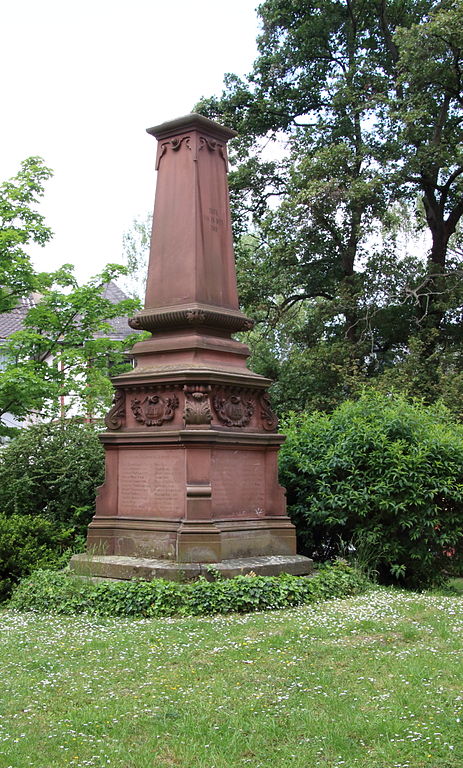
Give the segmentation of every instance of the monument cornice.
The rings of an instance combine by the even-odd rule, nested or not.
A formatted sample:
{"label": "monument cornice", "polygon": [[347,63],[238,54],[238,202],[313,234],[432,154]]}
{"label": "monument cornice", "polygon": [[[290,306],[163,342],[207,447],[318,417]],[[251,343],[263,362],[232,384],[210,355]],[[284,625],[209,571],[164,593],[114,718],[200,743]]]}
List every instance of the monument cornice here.
{"label": "monument cornice", "polygon": [[219,140],[226,141],[237,136],[237,132],[227,127],[221,125],[198,113],[190,113],[170,121],[146,129],[147,133],[161,140],[174,136],[177,134],[193,131],[203,132],[210,136]]}
{"label": "monument cornice", "polygon": [[245,432],[238,432],[229,430],[209,429],[197,429],[193,430],[183,429],[172,430],[166,429],[162,431],[132,430],[127,429],[114,432],[105,432],[100,435],[100,440],[107,446],[122,446],[129,448],[151,447],[166,445],[182,447],[184,445],[223,445],[226,449],[233,445],[241,445],[257,451],[263,447],[272,446],[279,446],[286,440],[285,436],[277,433]]}
{"label": "monument cornice", "polygon": [[182,365],[173,365],[156,366],[152,368],[136,368],[124,374],[120,374],[112,379],[113,383],[119,388],[128,388],[153,384],[159,382],[166,385],[204,382],[221,384],[229,386],[237,386],[252,387],[258,389],[267,389],[271,383],[271,380],[247,369],[233,369],[231,365],[222,369],[205,365],[199,365],[186,368]]}

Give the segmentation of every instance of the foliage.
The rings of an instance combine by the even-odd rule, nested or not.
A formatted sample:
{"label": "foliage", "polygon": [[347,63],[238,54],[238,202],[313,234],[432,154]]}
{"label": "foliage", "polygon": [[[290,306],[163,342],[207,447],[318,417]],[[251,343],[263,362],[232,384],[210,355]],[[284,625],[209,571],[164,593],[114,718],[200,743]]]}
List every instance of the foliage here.
{"label": "foliage", "polygon": [[2,681],[0,765],[18,768],[101,768],[108,765],[112,768],[284,768],[400,768],[461,768],[462,659],[463,602],[460,598],[380,589],[346,600],[335,600],[289,610],[227,616],[143,619],[50,615],[4,609],[1,614],[0,677]]}
{"label": "foliage", "polygon": [[123,284],[124,289],[133,297],[142,300],[145,294],[148,264],[148,260],[152,225],[152,217],[150,213],[144,216],[135,218],[129,230],[124,233],[123,238],[123,255],[124,261],[127,267],[127,276]]}
{"label": "foliage", "polygon": [[463,557],[463,427],[454,422],[443,406],[424,407],[419,403],[410,403],[398,396],[392,397],[369,392],[356,401],[346,401],[330,415],[320,413],[291,415],[283,428],[288,437],[281,451],[281,481],[287,489],[290,515],[297,528],[300,542],[306,554],[327,558],[342,550],[343,542],[360,542],[364,550],[376,547],[376,559],[369,567],[377,570],[382,581],[396,580],[409,586],[422,587],[439,582],[448,573],[461,567]]}
{"label": "foliage", "polygon": [[71,546],[75,549],[76,543],[73,529],[57,523],[40,515],[29,516],[17,514],[8,516],[0,511],[0,603],[8,598],[14,585],[22,578],[38,568],[63,568],[67,563],[71,553]]}
{"label": "foliage", "polygon": [[43,246],[52,237],[52,232],[44,223],[44,217],[34,208],[43,194],[43,184],[51,175],[51,170],[45,166],[42,159],[37,157],[30,157],[21,163],[21,169],[15,177],[0,184],[0,312],[10,311],[16,305],[18,298],[28,295],[39,288],[40,280],[34,271],[25,248],[29,243],[35,243]]}
{"label": "foliage", "polygon": [[103,450],[95,427],[63,420],[53,424],[43,424],[21,430],[16,438],[0,450],[0,600],[5,599],[18,579],[38,568],[62,567],[66,565],[72,552],[80,551],[83,546],[88,525],[94,510],[96,488],[103,482],[104,472]]}
{"label": "foliage", "polygon": [[54,423],[32,426],[19,432],[17,437],[0,451],[0,511],[6,516],[16,515],[29,517],[40,516],[52,523],[62,523],[76,535],[84,536],[93,509],[96,489],[104,480],[104,453],[95,427],[66,420]]}
{"label": "foliage", "polygon": [[150,582],[136,581],[124,582],[102,581],[96,584],[67,574],[44,571],[37,571],[29,578],[21,582],[11,599],[11,606],[23,610],[69,614],[86,612],[103,616],[139,616],[206,615],[235,612],[239,613],[288,607],[336,597],[344,597],[362,592],[367,588],[367,582],[360,574],[341,560],[330,566],[325,566],[310,579],[286,575],[275,577],[253,576],[239,576],[232,579],[208,581],[204,579],[188,583],[179,583],[158,579]]}
{"label": "foliage", "polygon": [[[114,304],[102,295],[105,285],[126,270],[118,265],[108,265],[100,274],[79,287],[69,264],[59,270],[42,279],[42,293],[39,302],[28,311],[22,330],[12,334],[2,347],[5,370],[0,372],[0,416],[9,412],[20,420],[32,415],[47,417],[61,415],[63,398],[67,398],[67,409],[77,402],[86,415],[99,415],[109,404],[112,394],[112,389],[108,376],[109,369],[114,374],[126,369],[125,351],[137,337],[134,333],[122,341],[109,338],[108,319],[131,314],[138,305],[137,301],[127,299]],[[0,434],[9,432],[8,428],[0,426]]]}
{"label": "foliage", "polygon": [[108,320],[130,314],[140,305],[137,300],[127,300],[114,304],[102,295],[105,287],[111,280],[127,273],[127,269],[118,265],[110,265],[84,285],[78,285],[71,265],[65,265],[53,273],[35,273],[26,248],[32,243],[45,244],[52,236],[51,230],[45,226],[43,216],[34,209],[43,193],[44,182],[52,174],[40,158],[28,158],[15,178],[0,185],[0,314],[14,309],[21,298],[26,299],[32,295],[35,303],[26,316],[23,329],[1,342],[2,365],[4,369],[0,371],[0,435],[12,434],[11,428],[6,427],[1,417],[8,412],[20,421],[32,416],[49,417],[61,414],[65,397],[67,409],[77,403],[86,415],[95,416],[107,407],[112,394],[107,372],[117,373],[126,362],[124,352],[135,338],[135,334],[121,342],[110,338]]}
{"label": "foliage", "polygon": [[64,421],[34,426],[20,431],[17,437],[0,450],[0,599],[6,599],[15,581],[38,568],[64,567],[67,563],[72,552],[82,550],[88,524],[93,513],[96,488],[102,483],[104,475],[103,449],[94,426]]}
{"label": "foliage", "polygon": [[397,160],[397,174],[404,185],[402,193],[412,195],[421,192],[426,222],[432,236],[432,247],[430,255],[430,266],[435,271],[444,271],[446,264],[446,250],[450,237],[455,234],[457,226],[463,214],[462,93],[461,66],[463,62],[463,7],[460,0],[448,0],[437,4],[430,3],[429,11],[421,23],[397,29],[395,34],[398,98],[391,106],[392,131],[396,130],[400,154]]}
{"label": "foliage", "polygon": [[[245,80],[226,74],[223,96],[201,100],[196,109],[235,128],[242,135],[231,143],[234,170],[230,176],[237,237],[237,261],[244,309],[258,320],[267,339],[267,361],[282,377],[282,385],[298,408],[330,408],[350,393],[343,391],[343,378],[354,378],[356,382],[380,379],[398,364],[412,366],[418,394],[433,402],[450,375],[455,395],[448,398],[450,405],[461,397],[461,358],[462,254],[457,247],[463,206],[461,145],[463,137],[461,67],[463,63],[462,2],[423,0],[368,2],[364,0],[265,0],[258,9],[261,25],[257,57],[252,71]],[[432,247],[421,244],[410,250],[410,238],[425,230]],[[283,350],[275,340],[284,322],[288,336]],[[301,371],[293,385],[284,377],[287,367]],[[301,389],[305,370],[317,372]],[[335,366],[325,366],[332,350]],[[400,386],[403,380],[400,371],[394,386]],[[294,307],[303,306],[294,319]],[[415,354],[407,361],[412,344]],[[322,392],[331,393],[325,402]]]}

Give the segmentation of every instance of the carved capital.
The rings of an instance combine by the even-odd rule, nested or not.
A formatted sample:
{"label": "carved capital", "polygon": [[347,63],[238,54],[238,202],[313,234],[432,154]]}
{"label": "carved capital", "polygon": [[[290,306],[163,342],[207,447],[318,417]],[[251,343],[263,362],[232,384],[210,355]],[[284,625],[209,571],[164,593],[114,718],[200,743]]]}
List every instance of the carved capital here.
{"label": "carved capital", "polygon": [[224,397],[215,395],[213,399],[213,406],[219,420],[228,427],[242,427],[248,424],[254,412],[255,405],[251,399],[247,399],[243,394],[234,393]]}
{"label": "carved capital", "polygon": [[269,394],[265,393],[260,396],[260,412],[262,420],[262,426],[264,430],[269,431],[276,431],[278,424],[278,419],[271,407]]}
{"label": "carved capital", "polygon": [[125,404],[126,398],[124,390],[118,389],[114,394],[113,403],[112,407],[105,416],[104,419],[105,424],[108,430],[116,430],[121,428],[125,419]]}
{"label": "carved capital", "polygon": [[131,404],[131,408],[137,421],[148,426],[160,426],[167,421],[171,421],[174,417],[175,411],[179,404],[178,398],[175,394],[169,397],[166,397],[159,394],[146,395],[143,399],[137,398],[132,399]]}
{"label": "carved capital", "polygon": [[210,401],[210,393],[211,389],[210,385],[184,385],[185,400],[184,417],[185,425],[209,425],[212,419],[212,415]]}

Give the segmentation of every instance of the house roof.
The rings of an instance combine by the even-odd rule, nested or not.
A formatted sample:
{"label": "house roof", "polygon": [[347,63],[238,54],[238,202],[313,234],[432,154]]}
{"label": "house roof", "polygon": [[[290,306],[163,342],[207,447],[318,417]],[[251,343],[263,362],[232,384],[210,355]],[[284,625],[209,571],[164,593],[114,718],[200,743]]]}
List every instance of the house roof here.
{"label": "house roof", "polygon": [[22,330],[23,326],[23,321],[28,311],[36,303],[32,297],[28,297],[26,298],[21,298],[15,308],[9,312],[0,313],[0,339],[8,338],[11,334],[17,331]]}
{"label": "house roof", "polygon": [[[122,340],[130,334],[135,332],[128,326],[128,317],[118,317],[107,320],[111,330],[97,332],[95,335],[96,338],[110,338],[118,340]],[[105,285],[102,293],[102,297],[108,300],[113,304],[116,304],[129,298],[115,283],[112,281]]]}
{"label": "house roof", "polygon": [[[0,340],[8,338],[13,333],[23,329],[23,322],[28,310],[38,302],[39,296],[35,294],[28,297],[20,299],[17,306],[9,312],[5,313],[0,313]],[[122,340],[130,334],[134,332],[128,325],[128,321],[127,317],[117,317],[107,320],[111,330],[97,332],[94,337],[99,338],[107,337],[118,340]],[[102,297],[115,304],[129,297],[112,281],[103,288]]]}

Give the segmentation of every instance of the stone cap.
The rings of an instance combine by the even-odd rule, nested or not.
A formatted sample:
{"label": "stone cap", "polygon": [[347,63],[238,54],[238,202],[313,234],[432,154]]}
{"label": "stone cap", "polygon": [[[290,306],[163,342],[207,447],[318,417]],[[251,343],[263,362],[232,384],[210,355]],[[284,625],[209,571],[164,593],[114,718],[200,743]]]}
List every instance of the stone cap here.
{"label": "stone cap", "polygon": [[198,113],[191,113],[183,116],[146,129],[147,133],[154,136],[159,140],[169,137],[180,132],[192,130],[200,130],[219,140],[226,141],[238,135],[237,132],[214,121]]}

